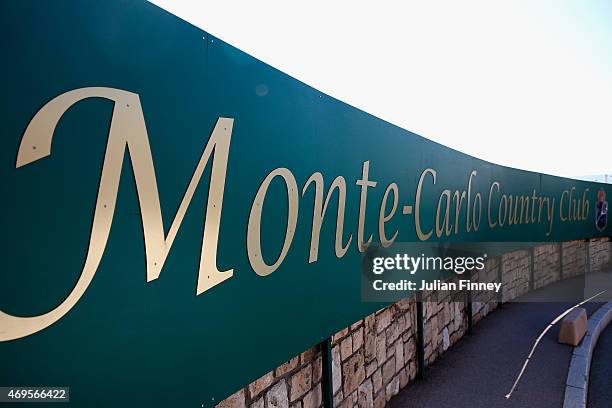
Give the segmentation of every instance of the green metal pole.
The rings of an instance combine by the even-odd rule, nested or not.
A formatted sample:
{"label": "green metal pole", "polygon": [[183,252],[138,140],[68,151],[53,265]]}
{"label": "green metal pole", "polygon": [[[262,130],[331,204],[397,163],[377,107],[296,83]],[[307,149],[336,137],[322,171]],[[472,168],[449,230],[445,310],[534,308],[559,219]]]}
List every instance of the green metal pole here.
{"label": "green metal pole", "polygon": [[530,264],[530,269],[529,290],[533,291],[535,287],[535,275],[534,254],[534,247],[529,248]]}
{"label": "green metal pole", "polygon": [[332,339],[329,337],[320,343],[320,347],[322,355],[322,390],[323,404],[324,408],[333,408],[333,385],[332,362]]}
{"label": "green metal pole", "polygon": [[590,272],[590,239],[586,239],[585,242],[586,247],[585,249],[586,257],[585,255],[586,261],[585,270],[585,274],[589,274]]}
{"label": "green metal pole", "polygon": [[473,313],[472,302],[471,291],[467,290],[469,291],[466,291],[466,303],[467,331],[467,335],[472,335],[473,323]]}
{"label": "green metal pole", "polygon": [[[471,290],[466,290],[465,293],[466,308],[467,328],[467,335],[472,335],[473,323],[473,314],[472,295]],[[469,280],[471,281],[473,277],[473,270],[469,270]]]}
{"label": "green metal pole", "polygon": [[559,268],[560,280],[563,280],[563,244],[561,241],[559,244]]}
{"label": "green metal pole", "polygon": [[498,269],[498,282],[502,284],[502,285],[498,294],[498,309],[501,309],[503,305],[503,256],[499,256]]}
{"label": "green metal pole", "polygon": [[424,337],[424,318],[423,303],[421,300],[420,292],[417,295],[416,309],[417,311],[417,379],[423,379],[425,374]]}

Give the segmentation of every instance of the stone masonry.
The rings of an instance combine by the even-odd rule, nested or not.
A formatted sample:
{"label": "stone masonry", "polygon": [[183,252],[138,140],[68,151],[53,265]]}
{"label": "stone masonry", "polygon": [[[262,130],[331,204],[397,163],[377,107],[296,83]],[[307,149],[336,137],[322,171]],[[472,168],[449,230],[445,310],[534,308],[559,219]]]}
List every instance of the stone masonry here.
{"label": "stone masonry", "polygon": [[[372,314],[335,333],[332,338],[332,369],[334,407],[382,407],[405,386],[417,377],[417,310],[414,298],[405,298]],[[495,282],[501,273],[503,288],[503,302],[507,302],[529,291],[531,286],[536,289],[560,280],[583,274],[585,270],[598,271],[612,266],[612,242],[606,238],[587,241],[573,241],[560,244],[544,244],[532,249],[514,251],[486,261],[484,269],[470,276],[472,280],[482,282]],[[303,352],[244,387],[217,405],[218,408],[318,408],[323,406],[322,387],[322,360],[321,351],[318,345]],[[438,292],[434,293],[422,293],[424,326],[425,365],[430,366],[449,348],[461,339],[467,332],[467,310],[465,293]],[[497,308],[499,300],[494,293],[473,294],[478,300],[472,302],[472,320],[474,325]]]}

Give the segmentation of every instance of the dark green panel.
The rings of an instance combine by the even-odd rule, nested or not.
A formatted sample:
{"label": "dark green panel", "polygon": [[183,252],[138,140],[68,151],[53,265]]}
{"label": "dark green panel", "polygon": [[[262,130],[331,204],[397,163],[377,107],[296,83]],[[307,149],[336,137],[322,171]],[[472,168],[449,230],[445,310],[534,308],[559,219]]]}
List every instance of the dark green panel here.
{"label": "dark green panel", "polygon": [[[38,110],[53,98],[70,90],[91,86],[123,89],[140,95],[155,167],[164,221],[167,231],[218,117],[235,119],[227,169],[218,254],[219,269],[234,268],[234,277],[195,297],[210,170],[208,165],[159,278],[147,284],[141,215],[130,160],[126,154],[110,238],[97,273],[81,300],[69,313],[50,327],[24,338],[0,343],[0,385],[71,386],[71,400],[75,406],[208,406],[347,325],[380,308],[381,304],[360,302],[360,255],[356,245],[360,190],[355,183],[361,176],[363,162],[369,161],[369,178],[379,184],[367,194],[366,233],[379,242],[378,223],[380,205],[386,186],[394,181],[399,187],[399,210],[386,227],[389,236],[398,228],[398,241],[417,241],[414,215],[401,215],[403,205],[414,205],[418,179],[427,167],[438,171],[435,186],[427,176],[421,197],[423,229],[433,229],[438,198],[444,189],[464,191],[471,171],[478,171],[472,182],[472,196],[482,194],[482,216],[479,230],[467,233],[465,210],[460,213],[458,233],[440,239],[458,241],[532,241],[567,240],[610,235],[595,228],[595,203],[598,190],[612,191],[608,185],[581,182],[502,167],[459,153],[383,121],[321,93],[144,1],[3,1],[0,6],[0,36],[3,40],[0,158],[0,222],[3,227],[0,244],[4,264],[0,276],[0,310],[13,315],[35,316],[56,308],[77,283],[86,253],[113,107],[109,100],[89,99],[77,103],[63,115],[54,133],[52,156],[15,169],[17,151],[26,126]],[[337,199],[331,199],[322,228],[318,262],[308,264],[313,207],[313,189],[300,196],[296,233],[286,259],[274,273],[263,278],[254,273],[247,256],[246,237],[250,208],[261,182],[274,168],[290,168],[300,190],[313,172],[323,173],[326,193],[333,178],[343,175],[347,185],[345,235],[354,237],[346,255],[339,260],[334,253]],[[497,181],[506,195],[531,195],[533,190],[557,201],[551,235],[545,222],[491,228],[486,224],[489,187]],[[271,263],[282,246],[288,212],[285,187],[278,179],[272,183],[265,202],[261,229],[264,258]],[[560,222],[558,210],[563,191],[574,187],[580,196],[587,187],[590,212],[584,221]]]}

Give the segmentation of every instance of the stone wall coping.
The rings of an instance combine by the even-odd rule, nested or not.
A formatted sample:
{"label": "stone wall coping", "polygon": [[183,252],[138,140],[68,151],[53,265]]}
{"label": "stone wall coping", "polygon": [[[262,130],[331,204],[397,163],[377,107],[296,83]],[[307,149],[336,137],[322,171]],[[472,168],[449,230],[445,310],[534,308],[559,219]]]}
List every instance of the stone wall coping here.
{"label": "stone wall coping", "polygon": [[612,301],[600,307],[588,320],[588,329],[587,334],[579,345],[574,348],[570,363],[566,384],[563,408],[586,408],[589,379],[589,374],[592,357],[594,350],[600,335],[606,327],[612,320]]}

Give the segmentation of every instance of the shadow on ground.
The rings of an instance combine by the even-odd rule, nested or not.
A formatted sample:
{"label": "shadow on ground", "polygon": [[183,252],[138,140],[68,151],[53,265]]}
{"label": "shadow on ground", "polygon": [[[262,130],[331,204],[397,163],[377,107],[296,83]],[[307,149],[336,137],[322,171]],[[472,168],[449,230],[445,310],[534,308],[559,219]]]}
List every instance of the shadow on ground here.
{"label": "shadow on ground", "polygon": [[588,402],[587,406],[590,408],[610,408],[612,405],[612,325],[610,325],[601,335],[595,348],[591,365],[588,398]]}
{"label": "shadow on ground", "polygon": [[[539,335],[555,317],[581,300],[574,302],[548,302],[508,303],[482,320],[474,327],[473,335],[464,337],[439,358],[426,372],[424,380],[417,380],[405,388],[389,402],[391,407],[400,408],[416,407],[421,408],[478,408],[510,407],[549,408],[562,406],[565,385],[572,347],[557,343],[558,327],[552,328],[541,341],[510,400],[504,397],[510,390],[534,342]],[[570,287],[582,286],[579,280],[570,279],[544,288],[540,291],[563,291]],[[599,307],[599,303],[589,303],[584,305],[589,315]]]}

